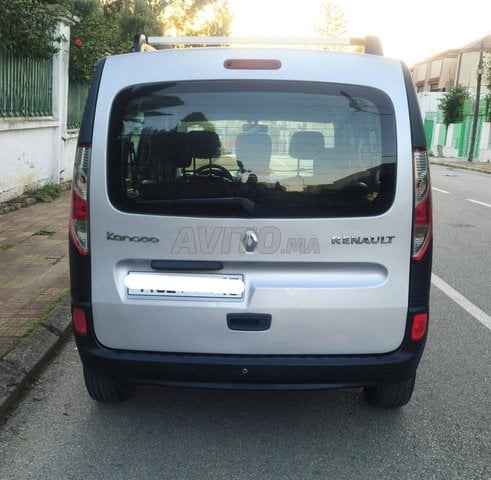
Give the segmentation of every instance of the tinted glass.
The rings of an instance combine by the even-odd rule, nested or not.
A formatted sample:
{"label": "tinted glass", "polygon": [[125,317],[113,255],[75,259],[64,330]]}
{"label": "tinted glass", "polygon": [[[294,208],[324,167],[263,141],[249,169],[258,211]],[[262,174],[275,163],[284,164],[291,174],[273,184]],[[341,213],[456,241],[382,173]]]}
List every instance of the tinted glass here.
{"label": "tinted glass", "polygon": [[393,201],[395,185],[396,143],[394,112],[388,96],[376,89],[359,86],[305,82],[263,81],[192,81],[140,86],[122,91],[115,100],[112,112],[108,150],[108,185],[111,202],[122,211],[154,214],[229,217],[288,218],[355,216],[377,215],[387,210]]}

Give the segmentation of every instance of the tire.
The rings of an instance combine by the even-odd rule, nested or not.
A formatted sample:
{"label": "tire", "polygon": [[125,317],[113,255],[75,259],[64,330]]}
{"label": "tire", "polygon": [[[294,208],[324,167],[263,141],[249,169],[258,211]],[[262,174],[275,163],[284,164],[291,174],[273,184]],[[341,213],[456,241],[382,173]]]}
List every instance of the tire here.
{"label": "tire", "polygon": [[122,402],[128,399],[134,394],[135,386],[123,383],[107,378],[97,376],[92,373],[88,369],[84,368],[84,377],[86,388],[91,398],[96,401],[105,404]]}
{"label": "tire", "polygon": [[374,406],[387,409],[393,409],[402,407],[410,401],[413,391],[415,383],[415,375],[414,375],[399,383],[391,384],[375,387],[365,387],[364,389],[365,397],[368,403]]}

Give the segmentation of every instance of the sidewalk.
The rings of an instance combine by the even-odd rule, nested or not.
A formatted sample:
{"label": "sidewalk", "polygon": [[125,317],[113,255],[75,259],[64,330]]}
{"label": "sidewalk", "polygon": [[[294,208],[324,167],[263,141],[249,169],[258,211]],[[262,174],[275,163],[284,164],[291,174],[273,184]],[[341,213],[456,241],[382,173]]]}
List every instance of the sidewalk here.
{"label": "sidewalk", "polygon": [[[43,359],[48,355],[67,333],[70,321],[68,291],[69,293],[68,230],[70,191],[65,191],[54,201],[45,203],[41,202],[0,216],[0,416],[11,399],[30,378]],[[47,314],[58,305],[54,312]]]}
{"label": "sidewalk", "polygon": [[477,161],[469,162],[462,158],[431,157],[430,158],[430,164],[441,165],[446,166],[454,168],[474,171],[491,174],[491,162],[481,162]]}

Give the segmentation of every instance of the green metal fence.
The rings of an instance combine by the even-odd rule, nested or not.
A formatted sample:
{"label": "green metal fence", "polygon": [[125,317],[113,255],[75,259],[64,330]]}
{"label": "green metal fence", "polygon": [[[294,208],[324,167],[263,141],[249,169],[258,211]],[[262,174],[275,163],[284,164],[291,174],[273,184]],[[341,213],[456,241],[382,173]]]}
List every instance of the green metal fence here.
{"label": "green metal fence", "polygon": [[89,85],[70,82],[69,86],[68,97],[67,124],[67,129],[74,129],[79,128],[82,117],[86,99],[88,94]]}
{"label": "green metal fence", "polygon": [[[470,148],[474,109],[474,100],[466,100],[464,103],[463,112],[464,118],[459,147],[459,156],[468,156]],[[483,124],[486,120],[490,106],[487,98],[481,98],[479,106],[475,141],[474,148],[474,158],[479,159],[480,150],[479,148]]]}
{"label": "green metal fence", "polygon": [[429,149],[432,143],[433,132],[434,126],[434,119],[427,116],[424,120],[424,128],[425,132],[426,144],[428,148]]}
{"label": "green metal fence", "polygon": [[39,117],[52,115],[52,59],[43,60],[21,57],[5,52],[0,52],[0,117]]}

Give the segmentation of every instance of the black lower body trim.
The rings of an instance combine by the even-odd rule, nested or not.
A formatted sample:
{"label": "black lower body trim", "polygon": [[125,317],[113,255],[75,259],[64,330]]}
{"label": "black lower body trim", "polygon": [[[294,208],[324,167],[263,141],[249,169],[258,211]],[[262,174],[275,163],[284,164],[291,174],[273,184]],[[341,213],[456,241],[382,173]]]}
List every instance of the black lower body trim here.
{"label": "black lower body trim", "polygon": [[414,375],[425,347],[426,335],[420,340],[416,341],[411,340],[411,319],[415,313],[428,310],[425,305],[410,308],[403,342],[397,350],[385,354],[359,355],[239,355],[151,352],[110,349],[100,344],[95,336],[92,320],[90,302],[73,302],[74,305],[84,308],[88,317],[88,335],[75,335],[80,356],[85,368],[90,370],[93,374],[127,383],[229,389],[316,389],[375,386],[398,383]]}
{"label": "black lower body trim", "polygon": [[424,342],[413,342],[406,347],[391,353],[379,355],[341,356],[269,356],[213,355],[161,353],[113,350],[99,345],[87,345],[87,338],[76,336],[79,350],[84,366],[99,376],[118,379],[123,382],[209,388],[244,389],[316,389],[373,386],[399,382],[407,378],[415,373],[423,348]]}

